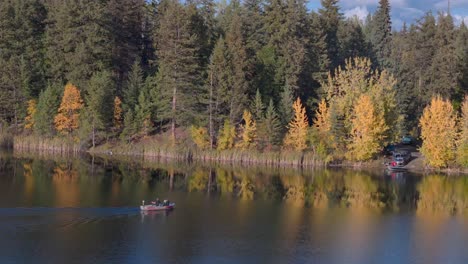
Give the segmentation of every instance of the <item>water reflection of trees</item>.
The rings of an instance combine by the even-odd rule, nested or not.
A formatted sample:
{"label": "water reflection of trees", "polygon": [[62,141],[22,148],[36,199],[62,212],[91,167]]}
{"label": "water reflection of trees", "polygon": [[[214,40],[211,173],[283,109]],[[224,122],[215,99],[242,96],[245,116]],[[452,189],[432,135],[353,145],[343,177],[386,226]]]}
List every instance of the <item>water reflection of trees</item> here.
{"label": "water reflection of trees", "polygon": [[467,214],[468,210],[468,177],[453,177],[438,175],[431,175],[423,178],[417,188],[419,193],[419,197],[417,205],[417,209],[419,213],[437,212],[450,213],[448,214],[459,213]]}
{"label": "water reflection of trees", "polygon": [[118,204],[122,202],[123,197],[136,197],[140,199],[147,199],[157,194],[175,191],[199,192],[242,200],[264,199],[280,201],[300,206],[321,207],[330,207],[334,206],[358,208],[373,208],[393,210],[412,209],[417,206],[418,212],[439,211],[449,213],[468,212],[468,177],[449,177],[437,175],[411,177],[411,175],[402,174],[385,176],[380,172],[371,172],[339,169],[303,170],[280,168],[240,167],[215,164],[152,163],[142,163],[129,160],[121,161],[101,159],[81,158],[36,159],[30,156],[18,159],[16,167],[7,157],[4,162],[24,175],[23,189],[29,201],[42,201],[61,200],[60,204],[65,205],[73,203],[94,203],[97,199],[105,203]]}

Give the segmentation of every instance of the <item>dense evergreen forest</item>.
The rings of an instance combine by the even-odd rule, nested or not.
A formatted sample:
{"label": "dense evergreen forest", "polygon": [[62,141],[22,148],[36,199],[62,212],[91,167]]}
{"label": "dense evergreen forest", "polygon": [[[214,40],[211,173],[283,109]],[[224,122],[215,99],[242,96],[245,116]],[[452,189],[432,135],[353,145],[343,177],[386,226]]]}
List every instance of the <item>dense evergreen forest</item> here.
{"label": "dense evergreen forest", "polygon": [[[48,137],[71,135],[88,148],[109,139],[131,142],[152,135],[165,135],[176,143],[182,138],[189,138],[200,148],[220,150],[234,148],[276,149],[289,146],[297,150],[311,149],[317,152],[345,149],[349,158],[368,159],[387,142],[395,140],[404,134],[420,135],[419,122],[425,108],[436,95],[451,102],[454,111],[460,111],[468,86],[468,29],[464,24],[456,25],[450,14],[429,12],[414,23],[392,32],[389,0],[380,0],[378,9],[364,21],[344,17],[336,0],[321,0],[321,8],[316,12],[307,10],[305,0],[253,0],[221,2],[210,0],[166,0],[156,1],[134,0],[2,0],[0,4],[0,116],[2,131]],[[367,139],[364,135],[366,123],[372,129]],[[372,150],[362,154],[361,147],[365,145]]]}

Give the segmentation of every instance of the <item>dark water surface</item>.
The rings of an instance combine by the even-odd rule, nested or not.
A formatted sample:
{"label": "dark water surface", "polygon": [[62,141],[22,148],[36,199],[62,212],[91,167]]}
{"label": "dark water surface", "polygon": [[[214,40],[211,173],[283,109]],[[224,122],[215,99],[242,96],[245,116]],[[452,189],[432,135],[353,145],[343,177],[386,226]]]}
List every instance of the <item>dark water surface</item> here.
{"label": "dark water surface", "polygon": [[[425,176],[379,171],[323,170],[303,171],[288,169],[269,169],[220,166],[135,162],[85,158],[38,157],[32,155],[2,152],[0,156],[0,263],[468,263],[468,177]],[[137,207],[143,201],[157,198],[168,198],[176,203],[177,208],[171,212],[141,213]]]}

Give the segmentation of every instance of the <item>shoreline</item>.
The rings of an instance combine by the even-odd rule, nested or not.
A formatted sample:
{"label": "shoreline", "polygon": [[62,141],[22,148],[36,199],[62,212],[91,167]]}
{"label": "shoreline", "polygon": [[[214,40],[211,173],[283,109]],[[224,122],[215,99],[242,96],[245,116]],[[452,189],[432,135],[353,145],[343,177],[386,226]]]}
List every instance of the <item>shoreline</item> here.
{"label": "shoreline", "polygon": [[[46,153],[56,155],[82,154],[86,153],[92,156],[96,155],[108,157],[118,156],[127,157],[140,157],[147,161],[162,160],[166,161],[170,160],[188,162],[214,163],[243,166],[260,166],[278,168],[287,167],[299,169],[331,168],[335,169],[339,168],[348,169],[378,169],[387,170],[386,162],[388,158],[382,155],[378,158],[373,160],[362,162],[355,162],[344,160],[338,160],[327,162],[320,158],[312,152],[299,152],[280,150],[276,150],[268,152],[262,152],[255,150],[241,150],[237,149],[220,151],[214,150],[200,150],[189,147],[185,147],[181,145],[174,147],[163,144],[152,138],[144,139],[135,143],[127,143],[120,141],[109,141],[99,145],[95,148],[85,149],[75,142],[56,138],[39,138],[28,136],[15,136],[11,147],[14,151]],[[468,169],[456,168],[437,169],[429,168],[424,164],[423,157],[419,156],[407,163],[405,172],[420,174],[441,173],[449,175],[468,175]]]}

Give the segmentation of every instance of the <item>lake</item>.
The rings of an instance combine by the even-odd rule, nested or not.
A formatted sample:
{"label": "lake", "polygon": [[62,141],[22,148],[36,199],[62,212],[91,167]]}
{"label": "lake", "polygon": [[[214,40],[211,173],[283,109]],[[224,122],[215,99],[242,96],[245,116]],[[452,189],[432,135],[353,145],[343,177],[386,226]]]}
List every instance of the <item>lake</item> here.
{"label": "lake", "polygon": [[[88,156],[74,158],[6,152],[0,153],[0,263],[360,263],[468,263],[468,176],[416,175],[405,173],[389,173],[382,170],[364,171],[337,169],[298,170],[290,168],[269,168],[206,164],[188,164],[169,162],[144,161],[140,158],[118,159],[93,158]],[[176,209],[168,212],[140,213],[138,206],[144,201],[156,200],[167,198],[176,203]]]}

